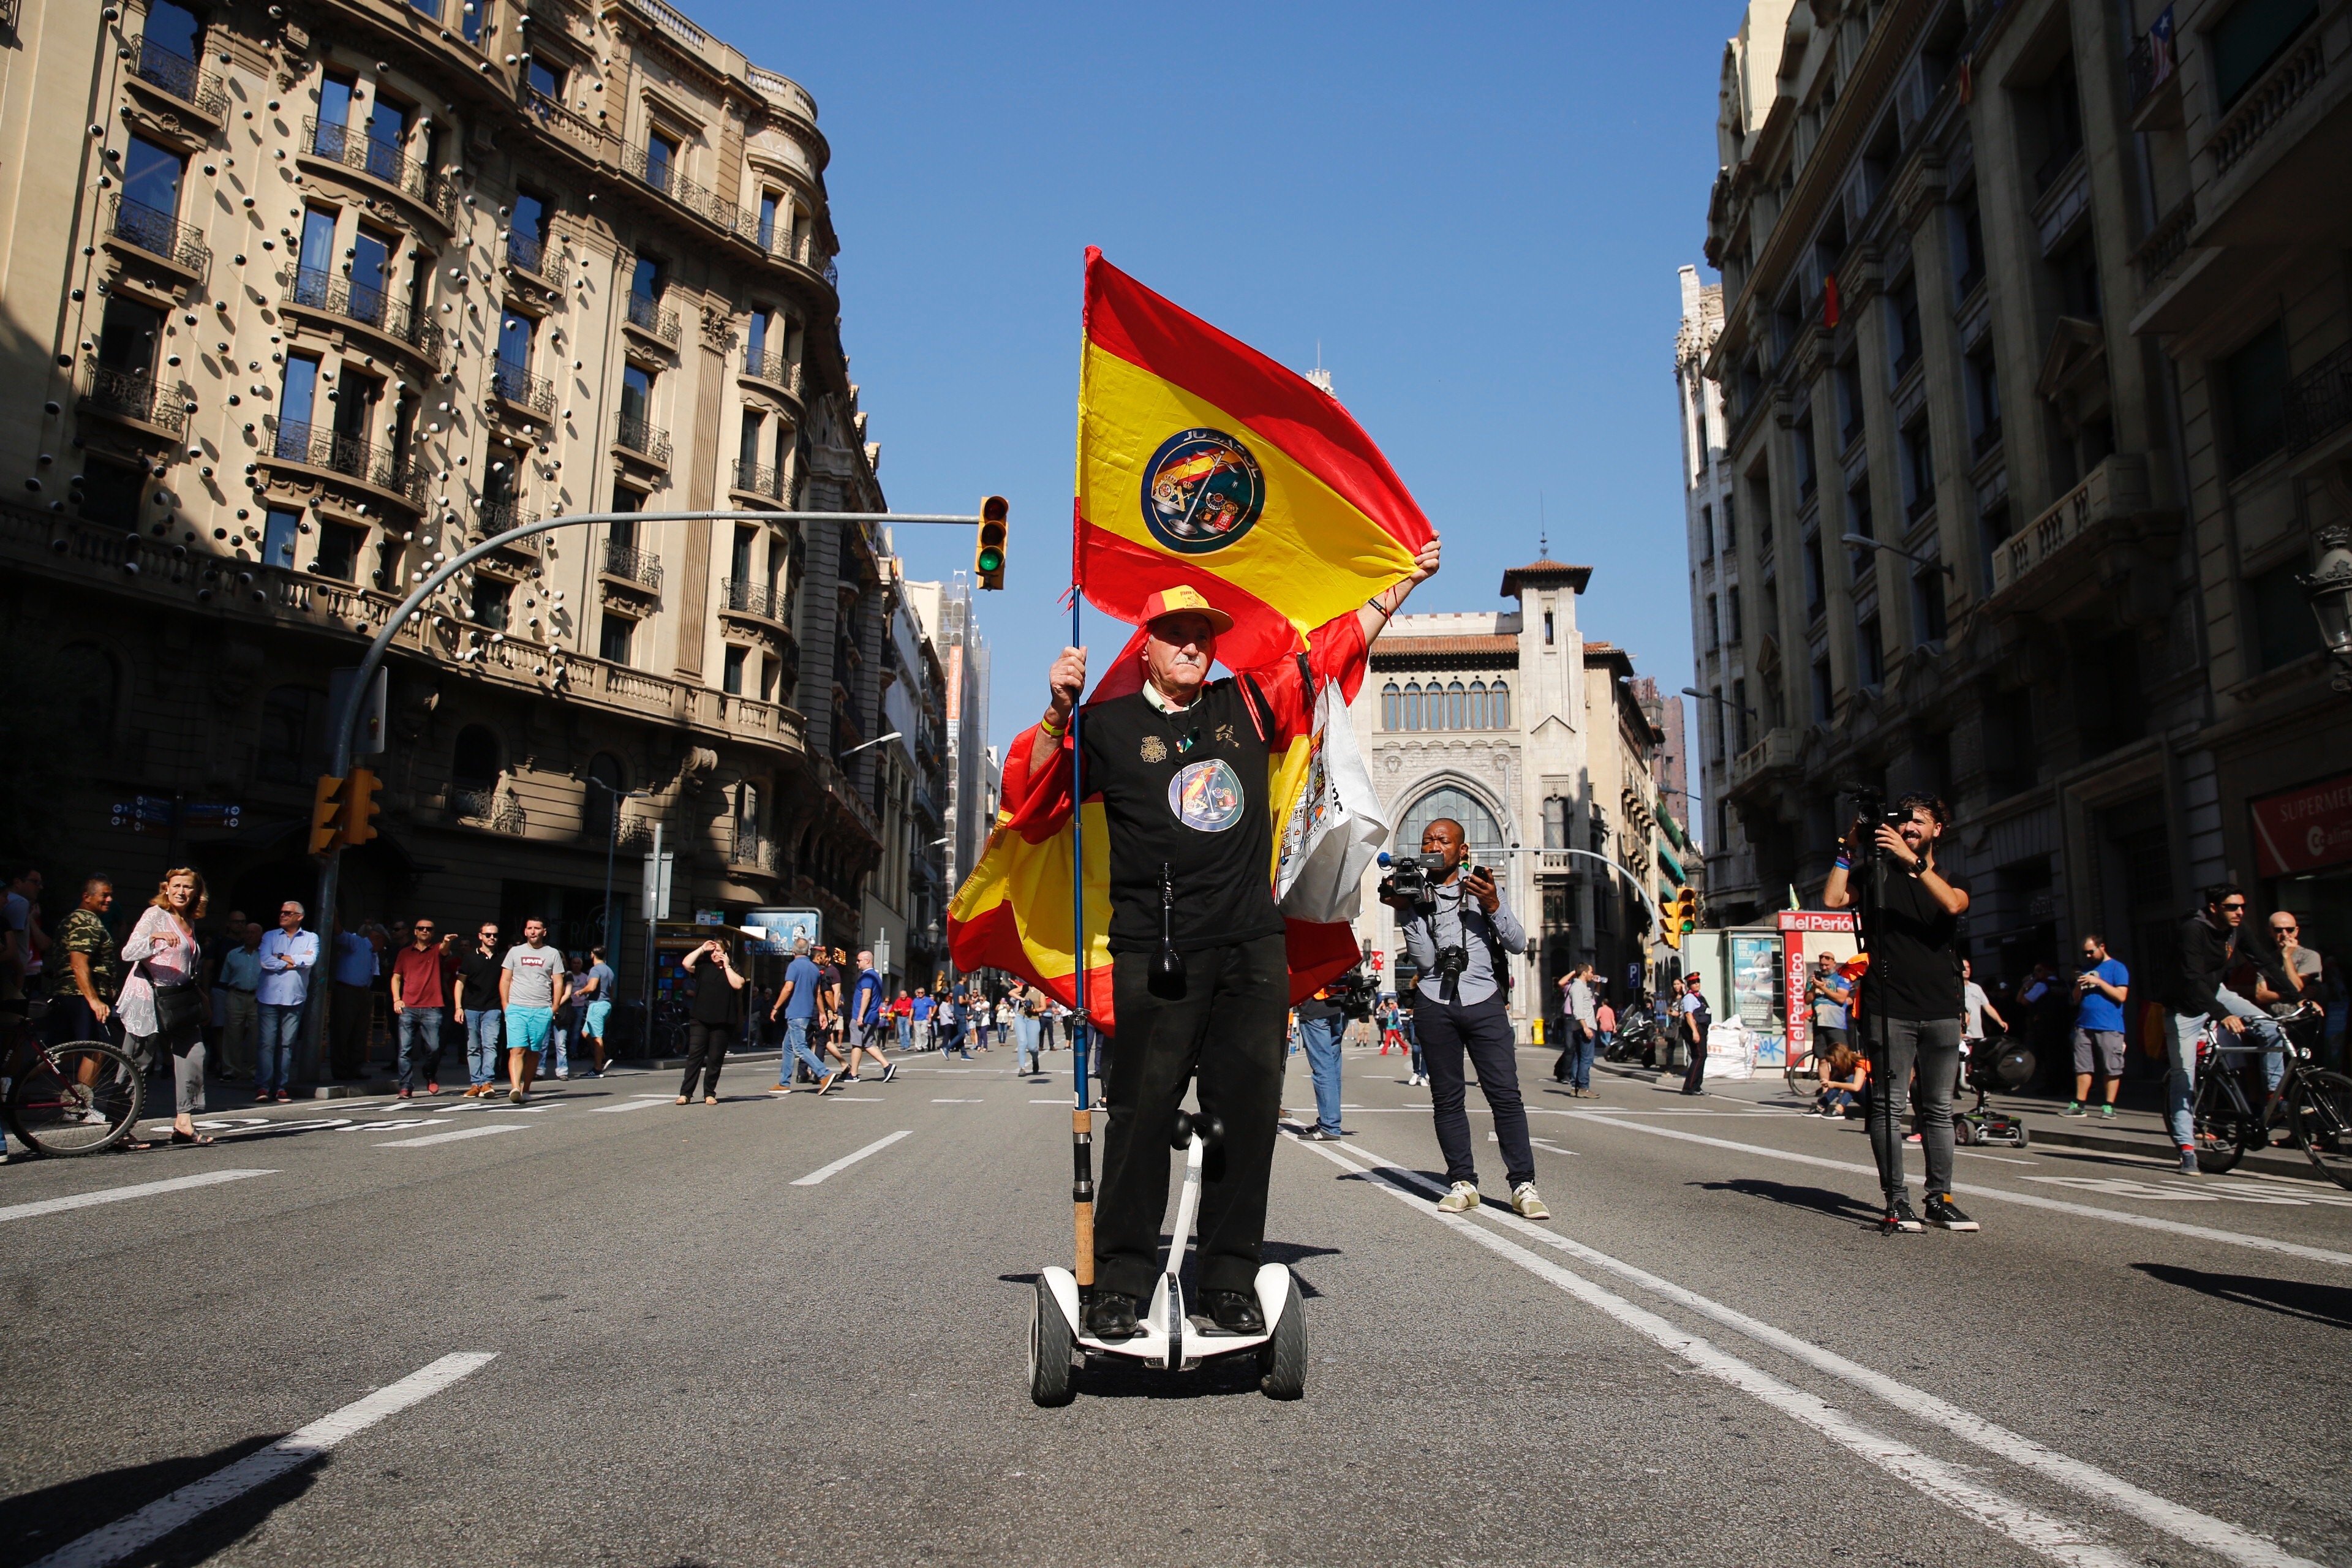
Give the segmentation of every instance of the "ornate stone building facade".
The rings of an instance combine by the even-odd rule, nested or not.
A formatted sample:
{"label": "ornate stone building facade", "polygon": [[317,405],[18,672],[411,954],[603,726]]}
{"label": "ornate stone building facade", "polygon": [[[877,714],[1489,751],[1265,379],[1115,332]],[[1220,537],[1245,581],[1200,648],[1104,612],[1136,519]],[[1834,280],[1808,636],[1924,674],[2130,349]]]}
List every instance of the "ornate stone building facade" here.
{"label": "ornate stone building facade", "polygon": [[669,917],[778,905],[816,907],[844,946],[866,936],[868,878],[921,873],[885,825],[911,823],[929,763],[857,747],[884,732],[892,689],[920,676],[896,644],[886,542],[866,527],[661,521],[661,511],[719,507],[880,510],[877,457],[843,351],[817,107],[796,83],[755,65],[660,0],[288,0],[288,4],[26,0],[0,62],[0,463],[17,499],[0,509],[1,595],[13,668],[39,671],[62,765],[39,832],[52,879],[102,866],[131,882],[175,858],[198,863],[223,900],[262,910],[311,887],[302,835],[331,679],[436,559],[530,517],[610,511],[648,516],[549,533],[478,563],[393,644],[382,839],[344,858],[347,913],[433,909],[446,926],[539,912],[577,946],[595,931],[609,851],[635,920],[635,860],[657,819],[679,865]]}
{"label": "ornate stone building facade", "polygon": [[2342,457],[2351,414],[2343,205],[2332,197],[2352,139],[2352,21],[2342,4],[2295,0],[1757,0],[1725,53],[1707,258],[1723,270],[1721,324],[1700,374],[1724,389],[1715,537],[1693,540],[1694,574],[1731,604],[1719,655],[1701,642],[1706,689],[1727,700],[1702,728],[1708,770],[1765,903],[1786,883],[1810,895],[1828,869],[1840,789],[1854,782],[1937,790],[1959,807],[1951,859],[1973,887],[1968,941],[1979,966],[2014,973],[2096,929],[2132,963],[2150,963],[2197,886],[2229,876],[2323,913],[2316,942],[2352,940],[2352,833],[2326,867],[2263,848],[2262,814],[2308,797],[2322,810],[2352,751],[2352,710],[2327,689],[2327,661],[2301,585],[2327,528],[2346,518]]}

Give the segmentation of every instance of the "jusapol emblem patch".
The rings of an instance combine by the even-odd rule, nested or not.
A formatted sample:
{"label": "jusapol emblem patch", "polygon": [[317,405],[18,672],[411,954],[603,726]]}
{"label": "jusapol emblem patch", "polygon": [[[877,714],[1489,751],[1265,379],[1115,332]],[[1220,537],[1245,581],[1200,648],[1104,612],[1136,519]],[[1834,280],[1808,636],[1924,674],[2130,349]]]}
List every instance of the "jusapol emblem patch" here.
{"label": "jusapol emblem patch", "polygon": [[1238,439],[1222,431],[1200,426],[1177,433],[1162,443],[1146,467],[1140,497],[1142,519],[1155,540],[1169,549],[1187,554],[1209,553],[1239,541],[1259,519],[1266,500],[1265,479],[1255,458]]}
{"label": "jusapol emblem patch", "polygon": [[1222,759],[1209,759],[1188,765],[1172,777],[1169,787],[1169,802],[1171,811],[1188,826],[1202,832],[1223,832],[1237,822],[1246,803],[1240,776],[1230,763]]}
{"label": "jusapol emblem patch", "polygon": [[1148,763],[1156,763],[1165,761],[1168,755],[1168,749],[1162,738],[1155,734],[1147,734],[1142,738],[1139,748],[1141,759]]}

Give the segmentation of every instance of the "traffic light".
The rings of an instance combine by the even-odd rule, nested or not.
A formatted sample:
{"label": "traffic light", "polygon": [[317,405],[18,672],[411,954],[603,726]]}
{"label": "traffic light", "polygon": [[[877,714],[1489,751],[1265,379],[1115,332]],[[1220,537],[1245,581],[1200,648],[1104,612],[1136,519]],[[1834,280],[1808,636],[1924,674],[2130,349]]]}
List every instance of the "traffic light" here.
{"label": "traffic light", "polygon": [[374,798],[381,783],[367,768],[354,768],[348,777],[342,817],[341,842],[348,847],[362,845],[378,836],[372,820],[382,812],[381,804]]}
{"label": "traffic light", "polygon": [[1679,951],[1683,928],[1680,918],[1681,910],[1678,895],[1665,901],[1662,908],[1658,935],[1669,947]]}
{"label": "traffic light", "polygon": [[330,853],[339,843],[342,835],[344,778],[333,775],[320,775],[316,781],[309,846],[310,853],[315,856]]}
{"label": "traffic light", "polygon": [[1003,584],[1009,502],[1002,496],[989,496],[982,499],[980,509],[973,573],[975,586],[983,589],[1002,590]]}

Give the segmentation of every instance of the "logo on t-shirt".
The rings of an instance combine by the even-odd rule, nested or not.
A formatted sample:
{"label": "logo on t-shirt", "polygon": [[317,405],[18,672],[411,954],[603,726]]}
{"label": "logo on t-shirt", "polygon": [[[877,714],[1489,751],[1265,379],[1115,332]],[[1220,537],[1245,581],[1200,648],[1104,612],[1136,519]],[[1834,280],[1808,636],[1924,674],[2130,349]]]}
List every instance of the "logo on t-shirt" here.
{"label": "logo on t-shirt", "polygon": [[1146,734],[1140,741],[1139,755],[1146,763],[1156,763],[1165,761],[1169,753],[1165,742],[1158,734]]}
{"label": "logo on t-shirt", "polygon": [[1202,832],[1223,832],[1238,821],[1245,803],[1241,779],[1232,765],[1223,759],[1211,759],[1187,765],[1171,779],[1168,800],[1171,811],[1188,826]]}

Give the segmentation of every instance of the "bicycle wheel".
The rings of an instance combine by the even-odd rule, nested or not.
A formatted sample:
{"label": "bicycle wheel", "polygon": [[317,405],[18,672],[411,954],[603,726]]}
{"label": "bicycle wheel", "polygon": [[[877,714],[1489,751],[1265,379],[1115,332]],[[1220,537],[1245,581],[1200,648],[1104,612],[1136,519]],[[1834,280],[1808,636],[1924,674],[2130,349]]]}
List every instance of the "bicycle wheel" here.
{"label": "bicycle wheel", "polygon": [[11,1130],[32,1149],[44,1155],[72,1156],[94,1153],[113,1147],[129,1137],[142,1110],[143,1078],[126,1053],[110,1045],[79,1041],[62,1046],[35,1058],[27,1073],[14,1083],[5,1109]]}
{"label": "bicycle wheel", "polygon": [[2249,1112],[2219,1079],[2219,1069],[2210,1065],[2200,1076],[2193,1111],[2198,1162],[2200,1171],[2216,1173],[2225,1173],[2239,1163],[2251,1140],[2263,1135],[2259,1116]]}
{"label": "bicycle wheel", "polygon": [[2286,1102],[2290,1131],[2315,1167],[2344,1187],[2352,1188],[2352,1079],[2341,1074],[2314,1070],[2299,1073]]}

